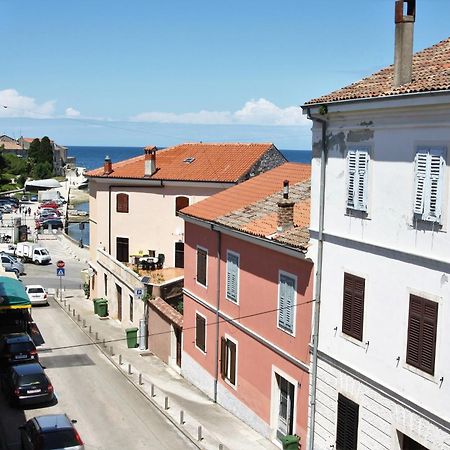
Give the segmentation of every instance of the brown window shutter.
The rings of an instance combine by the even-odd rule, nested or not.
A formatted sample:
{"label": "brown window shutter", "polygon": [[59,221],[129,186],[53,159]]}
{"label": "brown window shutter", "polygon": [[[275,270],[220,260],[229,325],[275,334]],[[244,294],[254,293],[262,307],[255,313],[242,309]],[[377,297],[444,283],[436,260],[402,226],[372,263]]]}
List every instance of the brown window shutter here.
{"label": "brown window shutter", "polygon": [[129,211],[129,198],[128,194],[120,193],[121,194],[117,194],[116,201],[116,210],[117,212],[128,213]]}
{"label": "brown window shutter", "polygon": [[236,381],[236,344],[228,339],[228,344],[230,351],[230,368],[229,381],[234,385]]}
{"label": "brown window shutter", "polygon": [[363,335],[364,306],[365,288],[365,279],[346,273],[344,275],[343,304],[342,327],[342,332],[359,340],[362,341]]}
{"label": "brown window shutter", "polygon": [[206,263],[207,253],[205,250],[201,249],[197,249],[197,281],[201,284],[202,284],[206,286]]}
{"label": "brown window shutter", "polygon": [[227,353],[226,350],[226,339],[223,337],[221,337],[221,351],[220,355],[221,360],[220,362],[221,374],[221,375],[225,380],[227,363],[226,358]]}
{"label": "brown window shutter", "polygon": [[205,318],[197,314],[196,315],[196,343],[197,347],[201,349],[203,351],[205,351]]}
{"label": "brown window shutter", "polygon": [[357,450],[358,431],[359,405],[340,394],[338,395],[338,414],[337,419],[336,442],[336,450]]}
{"label": "brown window shutter", "polygon": [[176,198],[176,212],[188,206],[189,206],[189,198],[187,197],[181,196]]}
{"label": "brown window shutter", "polygon": [[409,309],[408,328],[406,358],[406,362],[430,374],[434,374],[437,329],[438,303],[413,295],[411,295]]}

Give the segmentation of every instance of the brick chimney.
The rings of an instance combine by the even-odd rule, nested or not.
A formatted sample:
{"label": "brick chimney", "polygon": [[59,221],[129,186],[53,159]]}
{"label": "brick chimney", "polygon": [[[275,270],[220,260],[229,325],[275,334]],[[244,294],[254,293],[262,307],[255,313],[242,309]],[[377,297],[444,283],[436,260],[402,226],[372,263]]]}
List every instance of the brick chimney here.
{"label": "brick chimney", "polygon": [[395,44],[394,67],[394,86],[397,87],[412,82],[412,77],[413,42],[413,37],[416,7],[416,0],[396,0],[395,5]]}
{"label": "brick chimney", "polygon": [[289,181],[285,180],[283,183],[283,196],[281,200],[277,203],[278,207],[277,227],[277,231],[281,232],[285,230],[294,226],[294,207],[295,203],[289,199]]}
{"label": "brick chimney", "polygon": [[104,160],[104,170],[103,175],[108,175],[112,173],[113,171],[112,167],[112,163],[111,158],[107,155]]}
{"label": "brick chimney", "polygon": [[148,146],[144,148],[144,175],[145,177],[149,177],[155,173],[156,169],[156,154],[157,148],[154,146]]}

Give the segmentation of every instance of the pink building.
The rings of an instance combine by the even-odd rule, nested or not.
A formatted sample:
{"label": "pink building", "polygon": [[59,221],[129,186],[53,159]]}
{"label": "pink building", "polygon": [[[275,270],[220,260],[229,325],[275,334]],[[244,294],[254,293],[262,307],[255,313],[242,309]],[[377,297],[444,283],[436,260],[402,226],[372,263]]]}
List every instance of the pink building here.
{"label": "pink building", "polygon": [[313,264],[305,257],[309,235],[310,165],[287,163],[270,171],[182,210],[179,214],[185,221],[185,270],[182,374],[216,401],[265,436],[278,443],[281,436],[288,434],[299,434],[302,443],[306,442],[309,386],[309,347],[311,328],[311,311]]}

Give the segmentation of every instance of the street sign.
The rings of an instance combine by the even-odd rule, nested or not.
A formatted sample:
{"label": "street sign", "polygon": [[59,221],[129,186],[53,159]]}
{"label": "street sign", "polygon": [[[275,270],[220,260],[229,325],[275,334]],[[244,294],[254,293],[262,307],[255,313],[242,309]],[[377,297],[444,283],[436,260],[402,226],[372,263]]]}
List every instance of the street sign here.
{"label": "street sign", "polygon": [[65,269],[63,268],[57,268],[56,273],[57,276],[61,277],[65,276]]}
{"label": "street sign", "polygon": [[65,266],[65,262],[62,260],[58,260],[57,263],[57,267],[60,268],[64,268]]}
{"label": "street sign", "polygon": [[142,288],[135,288],[134,291],[134,297],[137,299],[142,299],[144,295],[144,289]]}

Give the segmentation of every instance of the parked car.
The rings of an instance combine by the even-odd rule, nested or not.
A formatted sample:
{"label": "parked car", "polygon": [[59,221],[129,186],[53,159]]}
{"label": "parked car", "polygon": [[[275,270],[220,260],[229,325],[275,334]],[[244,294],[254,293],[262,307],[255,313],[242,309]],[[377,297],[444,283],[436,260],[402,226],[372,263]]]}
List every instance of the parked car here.
{"label": "parked car", "polygon": [[2,252],[0,254],[2,265],[5,269],[6,271],[10,271],[14,272],[18,275],[24,274],[25,272],[23,263],[17,260],[17,259],[10,255]]}
{"label": "parked car", "polygon": [[29,298],[32,305],[48,305],[48,294],[44,287],[40,285],[28,285],[24,288]]}
{"label": "parked car", "polygon": [[36,348],[30,336],[26,333],[8,333],[10,334],[3,335],[0,340],[0,361],[3,366],[22,363],[38,362],[38,356]]}
{"label": "parked car", "polygon": [[50,228],[50,227],[54,229],[62,229],[63,227],[63,223],[61,219],[47,219],[49,220],[45,220],[40,224],[41,228],[46,229]]}
{"label": "parked car", "polygon": [[3,250],[3,252],[11,256],[15,257],[16,255],[16,245],[14,244],[8,244],[8,245],[7,249]]}
{"label": "parked car", "polygon": [[16,255],[21,258],[25,261],[31,261],[36,264],[49,264],[51,261],[51,257],[47,249],[39,245],[34,244],[30,242],[19,242],[16,247]]}
{"label": "parked car", "polygon": [[38,363],[30,363],[28,364],[14,365],[9,368],[2,380],[3,391],[11,406],[18,406],[31,405],[51,402],[55,399],[53,387],[42,366]]}
{"label": "parked car", "polygon": [[46,202],[41,204],[39,207],[39,209],[49,208],[54,209],[58,209],[59,205],[55,202],[53,201],[49,201],[51,202]]}
{"label": "parked car", "polygon": [[58,449],[84,450],[83,442],[73,424],[76,423],[76,420],[70,420],[66,414],[55,414],[53,415],[45,415],[32,418],[27,421],[23,426],[19,427],[21,436],[21,441],[22,449],[27,450]]}
{"label": "parked car", "polygon": [[33,195],[30,197],[30,201],[35,202],[39,201],[38,200],[38,196],[37,195]]}
{"label": "parked car", "polygon": [[41,214],[35,218],[41,222],[42,222],[46,220],[55,219],[60,219],[60,215],[59,217],[56,213],[43,213],[45,214]]}

